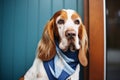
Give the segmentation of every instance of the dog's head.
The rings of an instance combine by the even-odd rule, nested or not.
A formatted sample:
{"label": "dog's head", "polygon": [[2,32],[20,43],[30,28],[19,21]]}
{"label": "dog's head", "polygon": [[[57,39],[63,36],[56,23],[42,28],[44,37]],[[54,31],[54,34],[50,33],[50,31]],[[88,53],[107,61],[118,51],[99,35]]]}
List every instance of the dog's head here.
{"label": "dog's head", "polygon": [[38,57],[44,61],[50,60],[51,59],[55,56],[56,52],[56,49],[55,40],[58,40],[59,46],[59,48],[65,52],[66,51],[69,49],[69,50],[74,51],[79,50],[79,54],[78,57],[80,61],[83,66],[87,66],[88,62],[86,57],[86,53],[88,48],[88,39],[87,34],[85,28],[85,27],[82,22],[81,18],[78,13],[73,10],[67,9],[69,10],[62,9],[64,10],[61,10],[55,13],[52,18],[48,22],[45,27],[44,30],[42,37],[38,45]]}

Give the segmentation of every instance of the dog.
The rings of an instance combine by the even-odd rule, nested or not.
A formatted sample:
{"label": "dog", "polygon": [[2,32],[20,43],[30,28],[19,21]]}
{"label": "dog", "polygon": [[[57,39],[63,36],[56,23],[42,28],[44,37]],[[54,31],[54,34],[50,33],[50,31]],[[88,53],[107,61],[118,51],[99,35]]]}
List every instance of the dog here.
{"label": "dog", "polygon": [[79,14],[75,11],[71,9],[64,9],[57,11],[48,22],[45,27],[43,32],[42,37],[38,44],[37,50],[37,54],[35,58],[34,62],[32,66],[20,80],[79,80],[80,62],[83,66],[87,66],[88,63],[86,55],[88,48],[88,40],[87,33],[85,27],[82,22],[82,20]]}

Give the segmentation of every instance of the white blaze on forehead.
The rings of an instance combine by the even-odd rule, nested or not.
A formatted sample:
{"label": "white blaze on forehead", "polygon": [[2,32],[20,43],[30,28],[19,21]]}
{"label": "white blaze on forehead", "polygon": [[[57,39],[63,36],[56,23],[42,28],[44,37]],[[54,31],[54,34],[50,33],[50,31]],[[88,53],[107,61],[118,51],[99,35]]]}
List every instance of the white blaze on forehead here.
{"label": "white blaze on forehead", "polygon": [[[65,25],[69,27],[71,26],[69,25],[74,26],[75,24],[73,23],[75,22],[73,21],[78,19],[80,22],[81,24],[82,22],[79,15],[78,16],[77,12],[71,9],[63,9],[63,12],[64,10],[67,14],[67,22],[65,23],[69,23]],[[74,19],[72,18],[73,16],[74,18]],[[75,16],[76,17],[74,17],[74,16]]]}
{"label": "white blaze on forehead", "polygon": [[68,18],[72,18],[70,17],[76,12],[74,10],[68,9],[64,9],[62,10],[67,12],[67,13]]}

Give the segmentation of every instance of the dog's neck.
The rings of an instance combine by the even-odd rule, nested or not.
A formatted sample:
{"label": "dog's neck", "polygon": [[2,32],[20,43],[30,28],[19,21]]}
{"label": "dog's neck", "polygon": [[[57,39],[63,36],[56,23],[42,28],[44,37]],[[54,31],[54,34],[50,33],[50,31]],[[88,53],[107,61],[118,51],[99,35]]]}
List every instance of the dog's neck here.
{"label": "dog's neck", "polygon": [[59,44],[58,41],[55,41],[56,47],[65,55],[69,58],[76,60],[74,61],[79,61],[78,58],[78,56],[79,50],[74,51],[74,52],[69,50],[69,49],[66,51],[65,52],[59,48]]}
{"label": "dog's neck", "polygon": [[78,51],[73,52],[69,50],[68,50],[65,52],[62,51],[59,47],[59,45],[57,41],[56,43],[56,54],[54,58],[48,61],[44,61],[44,64],[43,62],[46,71],[49,78],[49,80],[65,80],[75,72],[77,65],[79,65],[78,55]]}

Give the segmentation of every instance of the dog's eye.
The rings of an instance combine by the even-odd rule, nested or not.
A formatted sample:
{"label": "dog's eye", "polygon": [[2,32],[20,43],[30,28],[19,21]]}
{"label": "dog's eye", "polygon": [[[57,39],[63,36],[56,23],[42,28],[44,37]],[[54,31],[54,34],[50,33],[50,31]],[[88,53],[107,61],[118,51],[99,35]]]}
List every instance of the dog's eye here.
{"label": "dog's eye", "polygon": [[59,19],[57,23],[60,24],[64,24],[65,23],[63,19],[60,19],[60,21]]}
{"label": "dog's eye", "polygon": [[75,20],[74,23],[78,25],[79,23],[80,25],[80,21],[79,20]]}

